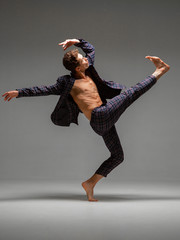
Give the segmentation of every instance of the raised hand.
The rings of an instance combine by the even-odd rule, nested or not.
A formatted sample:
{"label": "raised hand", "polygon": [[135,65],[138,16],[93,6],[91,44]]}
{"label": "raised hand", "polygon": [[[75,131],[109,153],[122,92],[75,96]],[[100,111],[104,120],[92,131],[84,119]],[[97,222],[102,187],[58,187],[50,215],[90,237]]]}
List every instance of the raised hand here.
{"label": "raised hand", "polygon": [[14,90],[13,91],[9,91],[4,93],[2,96],[3,98],[4,96],[4,101],[8,100],[9,101],[13,98],[18,96],[18,91]]}
{"label": "raised hand", "polygon": [[68,39],[63,42],[57,44],[61,46],[63,46],[61,47],[65,50],[69,47],[75,44],[75,43],[79,43],[80,41],[77,39]]}

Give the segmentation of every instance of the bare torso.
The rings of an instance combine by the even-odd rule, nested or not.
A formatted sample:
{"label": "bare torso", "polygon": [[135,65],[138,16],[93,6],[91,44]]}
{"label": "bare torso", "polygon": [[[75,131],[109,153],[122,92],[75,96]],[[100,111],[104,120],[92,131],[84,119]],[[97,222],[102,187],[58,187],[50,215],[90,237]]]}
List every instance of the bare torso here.
{"label": "bare torso", "polygon": [[71,95],[78,106],[79,108],[90,121],[91,119],[91,113],[94,108],[101,106],[103,102],[102,101],[99,95],[98,90],[95,84],[91,78],[92,77],[86,76],[86,79],[76,79],[72,88],[70,92]]}

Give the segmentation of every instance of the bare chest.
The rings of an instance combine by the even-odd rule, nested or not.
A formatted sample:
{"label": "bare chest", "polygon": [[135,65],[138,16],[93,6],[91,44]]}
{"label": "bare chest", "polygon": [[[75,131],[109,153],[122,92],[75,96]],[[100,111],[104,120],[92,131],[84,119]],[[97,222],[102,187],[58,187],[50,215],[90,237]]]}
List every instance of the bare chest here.
{"label": "bare chest", "polygon": [[99,92],[98,91],[96,86],[92,79],[89,77],[85,78],[87,79],[81,79],[75,80],[75,81],[70,93],[72,96],[76,96],[80,94],[95,93]]}

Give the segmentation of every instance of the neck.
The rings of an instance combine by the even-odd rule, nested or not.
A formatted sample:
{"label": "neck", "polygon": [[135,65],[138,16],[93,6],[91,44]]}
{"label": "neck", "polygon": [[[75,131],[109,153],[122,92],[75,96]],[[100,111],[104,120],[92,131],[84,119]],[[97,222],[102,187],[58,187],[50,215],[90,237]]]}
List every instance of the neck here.
{"label": "neck", "polygon": [[74,75],[75,78],[78,79],[85,79],[86,77],[85,70],[84,72],[80,71],[79,72],[75,72]]}

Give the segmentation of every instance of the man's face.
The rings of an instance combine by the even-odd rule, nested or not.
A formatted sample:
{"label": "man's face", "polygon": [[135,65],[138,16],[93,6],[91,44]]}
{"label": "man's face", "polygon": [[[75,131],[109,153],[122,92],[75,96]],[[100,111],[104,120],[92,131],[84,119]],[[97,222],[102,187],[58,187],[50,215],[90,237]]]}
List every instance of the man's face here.
{"label": "man's face", "polygon": [[89,66],[88,60],[85,56],[84,58],[79,52],[78,55],[77,59],[79,62],[79,66],[77,67],[79,67],[81,71],[85,71]]}

